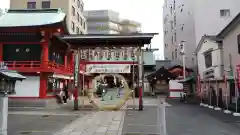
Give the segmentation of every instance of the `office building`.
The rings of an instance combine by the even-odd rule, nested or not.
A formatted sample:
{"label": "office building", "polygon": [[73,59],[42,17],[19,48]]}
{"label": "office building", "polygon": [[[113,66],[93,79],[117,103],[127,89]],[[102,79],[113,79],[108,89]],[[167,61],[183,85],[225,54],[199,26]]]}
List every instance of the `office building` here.
{"label": "office building", "polygon": [[86,11],[85,10],[84,15],[87,21],[88,27],[88,33],[93,34],[110,34],[129,33],[135,33],[140,31],[141,25],[141,24],[137,22],[132,20],[124,19],[120,18],[120,17],[119,13],[114,11],[108,10],[89,10],[91,11]]}
{"label": "office building", "polygon": [[185,41],[185,45],[184,49],[186,54],[186,65],[189,67],[196,67],[196,57],[193,53],[197,46],[200,40],[203,35],[215,35],[219,33],[239,12],[240,0],[165,0],[163,8],[164,45],[164,51],[165,59],[172,60],[182,60],[182,56],[180,54],[180,50],[179,45],[181,41]]}
{"label": "office building", "polygon": [[76,33],[80,34],[87,33],[87,26],[86,21],[83,15],[84,5],[83,1],[81,0],[60,0],[62,1],[56,0],[10,0],[10,9],[41,9],[56,8],[60,8],[67,14],[67,18],[66,21],[69,33],[73,34]]}

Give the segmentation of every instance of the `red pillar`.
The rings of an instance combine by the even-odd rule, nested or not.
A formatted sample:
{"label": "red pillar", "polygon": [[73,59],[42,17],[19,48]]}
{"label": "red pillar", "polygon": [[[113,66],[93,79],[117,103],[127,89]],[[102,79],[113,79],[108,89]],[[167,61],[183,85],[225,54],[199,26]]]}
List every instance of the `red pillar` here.
{"label": "red pillar", "polygon": [[0,43],[0,61],[3,61],[3,45],[4,44]]}
{"label": "red pillar", "polygon": [[42,43],[42,56],[41,61],[42,59],[42,65],[45,66],[47,64],[49,56],[49,46],[48,48],[49,41],[48,43],[49,37],[48,39],[47,34],[45,34],[44,41]]}
{"label": "red pillar", "polygon": [[75,66],[74,65],[74,55],[72,51],[69,55],[70,55],[69,58],[70,56],[69,61],[70,68],[71,67]]}
{"label": "red pillar", "polygon": [[64,58],[64,65],[65,69],[68,68],[68,62],[67,55],[65,55]]}
{"label": "red pillar", "polygon": [[43,98],[47,97],[47,84],[48,76],[46,74],[42,73],[40,73],[40,82],[39,97],[41,98]]}

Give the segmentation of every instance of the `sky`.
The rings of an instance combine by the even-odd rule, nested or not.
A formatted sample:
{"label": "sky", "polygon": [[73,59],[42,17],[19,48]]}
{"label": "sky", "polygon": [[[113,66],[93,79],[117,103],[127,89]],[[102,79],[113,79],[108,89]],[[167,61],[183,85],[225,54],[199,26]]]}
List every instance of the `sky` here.
{"label": "sky", "polygon": [[[159,51],[155,53],[160,59],[164,59],[163,48],[163,31],[162,8],[164,1],[162,0],[83,0],[85,10],[109,9],[120,13],[120,16],[124,18],[134,20],[140,22],[142,25],[142,32],[147,33],[159,33],[159,35],[155,36],[152,40],[151,44],[152,48],[157,48],[160,50]],[[0,0],[0,8],[8,8],[9,6],[9,0]]]}

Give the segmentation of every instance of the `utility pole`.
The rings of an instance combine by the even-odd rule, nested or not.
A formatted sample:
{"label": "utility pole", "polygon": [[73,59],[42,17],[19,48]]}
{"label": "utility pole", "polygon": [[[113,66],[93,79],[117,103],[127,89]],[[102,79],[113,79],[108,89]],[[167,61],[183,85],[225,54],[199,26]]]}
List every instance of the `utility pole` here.
{"label": "utility pole", "polygon": [[143,56],[143,51],[140,47],[137,55],[138,61],[138,68],[139,66],[138,71],[138,75],[139,79],[138,77],[139,83],[139,87],[140,85],[139,90],[139,111],[142,111],[143,109],[143,101],[142,96],[143,98],[144,83],[144,71]]}
{"label": "utility pole", "polygon": [[75,92],[74,97],[74,110],[78,110],[79,108],[78,102],[79,88],[78,89],[79,83],[79,74],[80,58],[80,49],[78,49],[74,56],[75,56],[74,69],[74,94]]}

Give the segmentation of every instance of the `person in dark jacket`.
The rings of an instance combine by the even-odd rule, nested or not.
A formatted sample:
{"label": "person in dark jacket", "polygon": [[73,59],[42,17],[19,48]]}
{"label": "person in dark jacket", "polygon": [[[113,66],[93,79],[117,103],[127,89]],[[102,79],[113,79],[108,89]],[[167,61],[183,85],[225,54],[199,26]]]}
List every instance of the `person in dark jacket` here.
{"label": "person in dark jacket", "polygon": [[66,84],[63,88],[63,94],[64,92],[63,99],[63,103],[67,103],[67,99],[69,98],[68,88]]}

